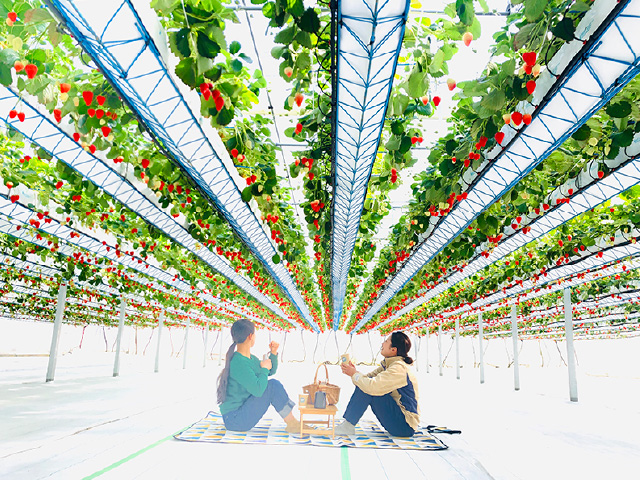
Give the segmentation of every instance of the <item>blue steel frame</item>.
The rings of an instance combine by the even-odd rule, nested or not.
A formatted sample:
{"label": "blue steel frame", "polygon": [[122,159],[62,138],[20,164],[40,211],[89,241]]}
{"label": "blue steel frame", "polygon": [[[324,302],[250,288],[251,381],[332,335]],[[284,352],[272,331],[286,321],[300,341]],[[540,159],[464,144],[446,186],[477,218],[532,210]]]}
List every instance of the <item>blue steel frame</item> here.
{"label": "blue steel frame", "polygon": [[336,101],[334,107],[336,118],[334,134],[333,164],[333,182],[331,276],[333,304],[333,329],[338,330],[343,308],[347,279],[371,173],[378,149],[393,80],[401,48],[410,3],[408,0],[375,2],[375,11],[365,0],[338,1],[337,64],[336,69],[337,83]]}
{"label": "blue steel frame", "polygon": [[0,118],[8,125],[61,161],[76,171],[155,227],[162,231],[175,242],[199,258],[209,266],[257,300],[283,319],[288,319],[280,308],[250,283],[247,279],[240,275],[222,258],[203,246],[175,219],[150,200],[120,174],[111,163],[106,163],[86,151],[63,131],[44,114],[8,87],[0,86],[0,111],[8,112],[19,104],[21,109],[25,114],[25,122],[10,120],[7,113]]}
{"label": "blue steel frame", "polygon": [[[604,252],[603,257],[599,259],[593,255],[572,265],[563,265],[548,271],[548,275],[536,283],[529,281],[524,282],[522,286],[515,286],[505,292],[498,292],[490,296],[455,310],[442,314],[438,318],[444,318],[471,311],[476,311],[484,306],[483,311],[491,311],[506,305],[500,301],[522,294],[528,290],[532,290],[525,295],[507,302],[507,304],[520,303],[561,290],[565,288],[583,284],[598,279],[614,275],[623,271],[623,267],[628,271],[640,268],[640,244],[628,244],[612,248]],[[419,327],[428,323],[436,318],[432,317],[414,326]],[[627,259],[618,265],[617,260]]]}
{"label": "blue steel frame", "polygon": [[[275,264],[272,259],[278,252],[248,204],[242,200],[240,191],[212,143],[203,130],[170,74],[156,44],[142,21],[138,12],[129,0],[100,2],[88,2],[78,5],[69,0],[47,0],[53,11],[67,27],[107,78],[173,158],[218,209],[238,236],[265,267],[302,316],[315,331],[319,332],[305,302],[286,268],[281,264]],[[227,154],[220,143],[219,149]]]}
{"label": "blue steel frame", "polygon": [[[210,294],[204,294],[191,290],[190,285],[182,280],[174,280],[172,275],[161,269],[128,255],[117,256],[114,249],[104,245],[98,240],[83,233],[63,225],[52,219],[51,223],[40,225],[40,230],[59,239],[59,253],[69,257],[79,249],[86,250],[95,255],[111,260],[145,276],[151,277],[161,283],[153,282],[130,272],[128,274],[132,281],[171,295],[175,294],[161,285],[167,285],[190,295],[194,294],[217,307],[224,308],[246,315],[243,307],[227,303],[221,299]],[[29,219],[33,218],[35,212],[17,202],[12,204],[6,197],[0,195],[0,232],[47,249],[47,239],[38,240],[30,233]],[[105,292],[115,295],[119,295],[118,291],[107,285],[100,285],[106,288]],[[74,239],[70,237],[71,231],[80,235]],[[15,230],[18,225],[25,228]],[[104,268],[103,264],[95,267]]]}
{"label": "blue steel frame", "polygon": [[[428,290],[424,290],[422,295],[396,313],[392,317],[375,327],[381,328],[392,322],[478,272],[538,238],[543,236],[579,215],[601,204],[628,189],[640,183],[640,160],[639,155],[635,155],[629,162],[602,180],[574,194],[570,202],[559,205],[529,225],[532,229],[530,234],[524,234],[521,230],[501,241],[489,256],[485,258],[479,255],[465,267],[463,271],[457,271],[448,276],[435,287]],[[640,143],[640,137],[637,137],[637,143]]]}
{"label": "blue steel frame", "polygon": [[[383,292],[369,309],[353,330],[357,331],[373,318],[390,299],[403,288],[424,265],[430,261],[477,218],[484,211],[515,185],[568,138],[577,129],[639,73],[640,57],[640,44],[636,30],[640,27],[640,0],[621,0],[575,56],[534,111],[530,125],[522,127],[503,150],[494,159],[484,175],[478,178],[465,201],[459,204],[439,224],[433,232],[411,256],[391,280]],[[627,8],[638,13],[625,14]],[[638,53],[631,46],[636,45]]]}
{"label": "blue steel frame", "polygon": [[[19,270],[27,276],[36,277],[40,277],[44,275],[52,277],[62,274],[60,270],[27,260],[20,259],[12,256],[0,253],[0,264],[4,265],[8,265]],[[121,294],[115,289],[105,284],[95,285],[80,280],[75,276],[73,280],[76,285],[84,287],[90,290],[95,290],[99,291],[104,295],[110,295],[116,297],[120,297],[140,303],[148,301],[144,298],[129,294]],[[199,316],[192,313],[170,307],[165,309],[168,312],[179,315],[185,315],[189,316],[193,319],[204,321],[209,321],[214,319],[205,316],[204,314]],[[246,312],[233,310],[237,307],[232,304],[228,305],[222,304],[215,305],[241,314],[246,315]],[[261,324],[263,319],[256,318]],[[150,302],[160,306],[156,302]],[[69,302],[69,297],[66,302]],[[228,321],[224,318],[223,321]]]}

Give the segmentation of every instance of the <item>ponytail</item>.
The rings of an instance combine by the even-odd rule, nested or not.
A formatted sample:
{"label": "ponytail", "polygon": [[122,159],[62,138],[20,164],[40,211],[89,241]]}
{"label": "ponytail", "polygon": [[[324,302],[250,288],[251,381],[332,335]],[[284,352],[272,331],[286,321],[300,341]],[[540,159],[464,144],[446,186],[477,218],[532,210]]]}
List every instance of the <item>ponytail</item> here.
{"label": "ponytail", "polygon": [[217,396],[217,400],[218,404],[223,403],[226,399],[226,393],[228,381],[230,366],[231,359],[235,350],[236,343],[234,341],[229,348],[226,355],[225,366],[218,378]]}
{"label": "ponytail", "polygon": [[233,342],[229,348],[226,355],[225,366],[218,378],[217,397],[218,404],[222,403],[226,400],[226,396],[229,376],[230,374],[230,365],[235,349],[236,345],[245,342],[249,335],[255,333],[255,326],[249,319],[239,319],[232,324],[231,331],[231,335]]}
{"label": "ponytail", "polygon": [[399,332],[393,332],[391,336],[391,347],[397,349],[397,355],[402,357],[406,364],[411,364],[415,361],[407,354],[411,348],[411,342],[408,336],[405,333],[397,331]]}

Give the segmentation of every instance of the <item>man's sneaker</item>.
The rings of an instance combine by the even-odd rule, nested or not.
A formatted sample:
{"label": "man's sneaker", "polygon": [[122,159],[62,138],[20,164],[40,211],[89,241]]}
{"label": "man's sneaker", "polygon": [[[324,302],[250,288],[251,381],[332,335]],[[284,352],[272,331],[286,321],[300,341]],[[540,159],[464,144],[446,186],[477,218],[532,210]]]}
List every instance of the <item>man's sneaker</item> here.
{"label": "man's sneaker", "polygon": [[355,435],[355,426],[347,421],[343,419],[342,423],[341,423],[335,427],[335,435],[344,436]]}

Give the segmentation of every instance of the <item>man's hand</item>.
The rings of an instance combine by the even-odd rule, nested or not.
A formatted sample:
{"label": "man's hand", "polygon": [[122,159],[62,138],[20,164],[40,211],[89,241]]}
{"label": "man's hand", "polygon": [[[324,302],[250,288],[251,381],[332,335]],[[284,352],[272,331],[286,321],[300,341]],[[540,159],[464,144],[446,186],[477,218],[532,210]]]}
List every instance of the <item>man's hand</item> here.
{"label": "man's hand", "polygon": [[270,359],[268,359],[260,362],[260,366],[269,370],[273,369],[272,368],[272,363]]}
{"label": "man's hand", "polygon": [[278,343],[274,341],[270,342],[269,346],[271,353],[275,355],[276,354],[279,347],[279,343]]}
{"label": "man's hand", "polygon": [[349,362],[341,365],[342,372],[350,377],[354,374],[355,374],[357,370],[353,363]]}

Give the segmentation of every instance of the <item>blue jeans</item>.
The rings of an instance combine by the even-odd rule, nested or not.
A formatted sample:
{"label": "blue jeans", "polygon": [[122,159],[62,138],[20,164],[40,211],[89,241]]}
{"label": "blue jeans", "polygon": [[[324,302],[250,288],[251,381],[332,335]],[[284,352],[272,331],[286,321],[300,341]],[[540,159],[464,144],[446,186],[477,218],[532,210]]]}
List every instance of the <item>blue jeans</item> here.
{"label": "blue jeans", "polygon": [[271,404],[283,419],[289,415],[295,405],[289,398],[283,386],[278,380],[270,379],[264,392],[261,397],[250,396],[241,407],[235,410],[228,412],[222,417],[226,428],[233,431],[247,431],[253,428],[260,420]]}
{"label": "blue jeans", "polygon": [[393,399],[390,393],[382,396],[375,396],[364,393],[359,387],[356,387],[345,412],[343,418],[353,425],[356,425],[369,405],[382,426],[393,436],[404,437],[410,437],[414,435],[415,431],[409,426],[403,413],[396,401]]}

